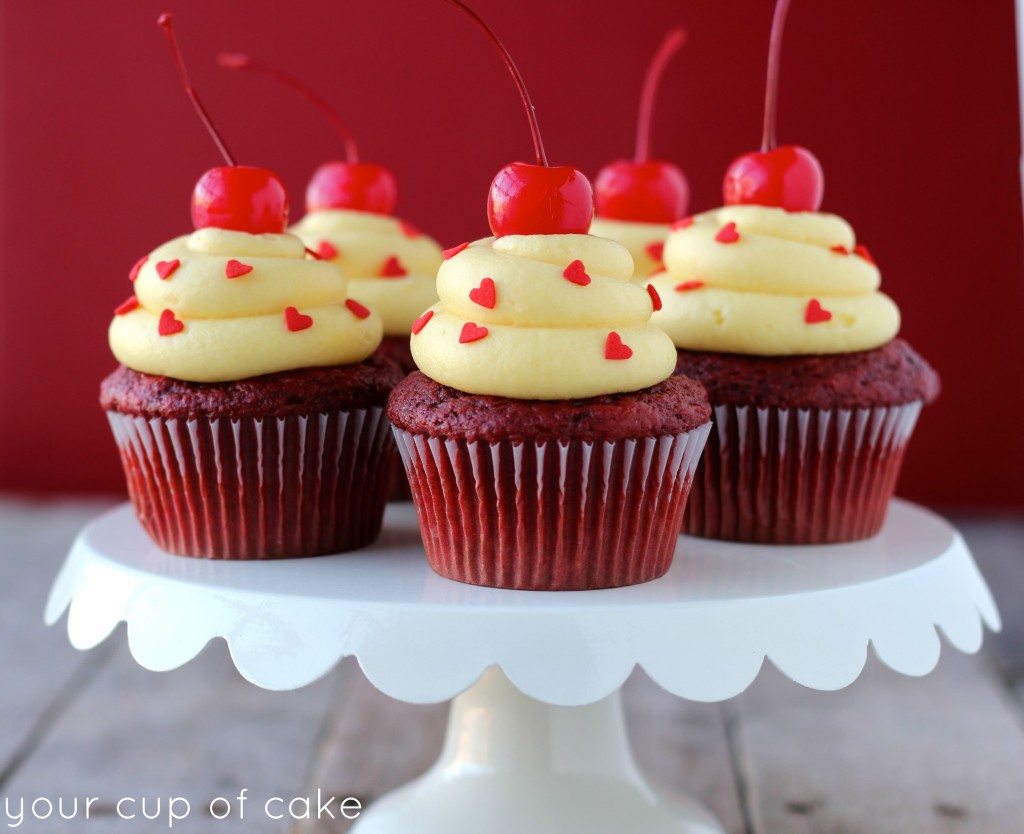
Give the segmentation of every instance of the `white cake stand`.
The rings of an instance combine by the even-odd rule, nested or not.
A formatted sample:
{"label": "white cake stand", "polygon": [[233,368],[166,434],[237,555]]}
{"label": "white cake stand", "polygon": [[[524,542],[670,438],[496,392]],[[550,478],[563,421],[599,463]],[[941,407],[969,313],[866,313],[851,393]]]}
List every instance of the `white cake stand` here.
{"label": "white cake stand", "polygon": [[659,794],[640,776],[629,749],[617,690],[637,664],[671,694],[702,701],[727,700],[750,685],[766,657],[793,680],[815,689],[836,690],[857,679],[870,646],[885,664],[907,675],[924,675],[939,661],[941,632],[955,648],[972,654],[980,648],[984,624],[997,631],[1001,624],[993,599],[959,533],[940,517],[897,499],[881,534],[870,541],[832,546],[770,547],[711,542],[681,537],[673,569],[656,582],[628,588],[573,593],[513,592],[462,585],[433,575],[426,564],[412,507],[391,506],[378,544],[354,554],[264,563],[222,563],[168,556],[151,544],[126,504],[100,517],[82,531],[51,591],[45,618],[52,625],[68,607],[69,640],[80,650],[97,645],[125,620],[133,657],[147,669],[166,670],[187,663],[213,638],[225,638],[240,673],[257,686],[273,689],[297,688],[320,677],[344,656],[355,655],[371,683],[392,697],[419,703],[453,699],[444,751],[426,775],[380,800],[359,818],[357,834],[568,834],[722,834],[719,823],[693,800]]}

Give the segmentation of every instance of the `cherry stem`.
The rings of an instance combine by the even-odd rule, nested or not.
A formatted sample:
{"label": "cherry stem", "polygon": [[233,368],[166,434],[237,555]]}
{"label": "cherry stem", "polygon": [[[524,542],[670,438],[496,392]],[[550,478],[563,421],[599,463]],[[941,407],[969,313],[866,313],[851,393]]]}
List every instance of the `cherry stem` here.
{"label": "cherry stem", "polygon": [[173,16],[169,13],[163,13],[158,19],[158,25],[164,29],[169,41],[176,66],[181,80],[189,97],[208,131],[229,166],[237,166],[234,158],[199,98],[189,79],[176,39],[173,28]]}
{"label": "cherry stem", "polygon": [[298,78],[285,71],[254,59],[248,55],[240,53],[223,53],[218,56],[218,63],[223,67],[240,70],[248,70],[266,75],[280,82],[307,100],[329,121],[344,143],[346,161],[349,165],[358,163],[358,149],[354,138],[347,126],[330,103]]}
{"label": "cherry stem", "polygon": [[764,123],[762,137],[761,152],[767,152],[776,149],[776,122],[778,82],[782,37],[790,0],[777,0],[774,14],[770,39],[766,86]]}
{"label": "cherry stem", "polygon": [[516,65],[507,50],[494,32],[482,19],[479,15],[459,0],[447,0],[477,24],[487,35],[501,54],[516,84],[528,116],[538,166],[545,166],[549,165],[543,144],[535,108],[531,100],[524,81]]}
{"label": "cherry stem", "polygon": [[669,61],[685,42],[687,37],[686,29],[680,26],[672,29],[664,36],[647,69],[643,84],[638,116],[635,161],[638,165],[650,161],[651,128],[658,86]]}

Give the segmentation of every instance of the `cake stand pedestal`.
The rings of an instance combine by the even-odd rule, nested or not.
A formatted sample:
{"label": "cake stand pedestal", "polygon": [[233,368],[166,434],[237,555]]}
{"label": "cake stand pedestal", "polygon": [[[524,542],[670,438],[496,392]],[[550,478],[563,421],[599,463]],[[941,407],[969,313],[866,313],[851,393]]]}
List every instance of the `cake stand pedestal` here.
{"label": "cake stand pedestal", "polygon": [[622,717],[618,688],[638,664],[663,688],[681,697],[714,702],[739,694],[752,682],[766,658],[799,684],[828,691],[848,685],[861,673],[870,646],[886,665],[908,675],[924,675],[938,663],[942,636],[960,651],[973,653],[982,645],[983,623],[998,631],[1001,623],[993,599],[960,535],[943,518],[896,499],[882,533],[869,541],[829,546],[769,547],[681,538],[673,567],[661,580],[629,588],[567,593],[502,591],[453,583],[433,574],[426,564],[412,507],[391,506],[381,539],[369,549],[344,555],[260,563],[215,562],[168,556],[149,541],[126,504],[87,525],[74,545],[51,591],[45,618],[54,624],[67,608],[69,640],[80,650],[97,645],[125,620],[131,653],[146,669],[165,670],[183,665],[214,638],[225,638],[239,672],[256,685],[271,689],[297,688],[320,677],[344,656],[355,655],[371,683],[394,698],[421,703],[453,699],[445,748],[438,763],[423,776],[380,800],[359,818],[357,834],[569,834],[720,834],[722,827],[697,802],[657,792],[633,764]]}

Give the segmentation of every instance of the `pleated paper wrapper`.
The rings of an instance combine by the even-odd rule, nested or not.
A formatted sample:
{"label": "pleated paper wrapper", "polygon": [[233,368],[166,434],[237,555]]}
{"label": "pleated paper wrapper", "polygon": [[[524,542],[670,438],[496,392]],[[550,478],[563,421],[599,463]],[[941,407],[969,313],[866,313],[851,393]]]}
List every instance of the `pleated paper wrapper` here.
{"label": "pleated paper wrapper", "polygon": [[535,590],[585,590],[638,584],[664,575],[671,563],[694,470],[711,428],[709,424],[679,435],[591,443],[579,440],[540,442],[492,442],[437,438],[394,429],[408,476],[430,566],[440,575],[463,582],[499,588]]}
{"label": "pleated paper wrapper", "polygon": [[309,556],[353,550],[373,542],[380,531],[394,446],[382,407],[321,414],[257,419],[183,419],[146,418],[107,411],[124,467],[130,497],[142,526],[159,547],[170,553],[216,559],[247,560]]}
{"label": "pleated paper wrapper", "polygon": [[689,535],[744,542],[774,544],[817,544],[858,540],[873,536],[881,529],[895,487],[906,446],[923,404],[919,400],[908,404],[873,408],[821,410],[722,405],[714,406],[713,429],[696,472],[682,530]]}

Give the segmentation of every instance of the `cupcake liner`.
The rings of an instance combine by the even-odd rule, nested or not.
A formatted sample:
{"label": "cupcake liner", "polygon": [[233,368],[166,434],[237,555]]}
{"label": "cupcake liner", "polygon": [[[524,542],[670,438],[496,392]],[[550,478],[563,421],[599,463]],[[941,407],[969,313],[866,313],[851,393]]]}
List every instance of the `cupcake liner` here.
{"label": "cupcake liner", "polygon": [[220,559],[244,560],[307,556],[351,550],[369,544],[379,535],[388,485],[387,468],[394,450],[382,407],[280,418],[206,419],[147,418],[108,411],[108,417],[122,459],[132,503],[145,530],[162,549],[175,554]]}
{"label": "cupcake liner", "polygon": [[904,452],[922,406],[920,401],[888,407],[822,410],[720,405],[714,407],[714,425],[706,452],[696,472],[682,531],[693,536],[767,544],[815,544],[857,540],[874,536],[883,524],[889,501],[893,494]]}
{"label": "cupcake liner", "polygon": [[591,443],[579,440],[517,443],[510,440],[493,442],[435,438],[394,428],[398,446],[406,468],[430,566],[440,575],[463,582],[500,588],[535,590],[582,590],[637,584],[662,576],[671,564],[693,473],[711,427],[709,423],[692,431],[676,435]]}

